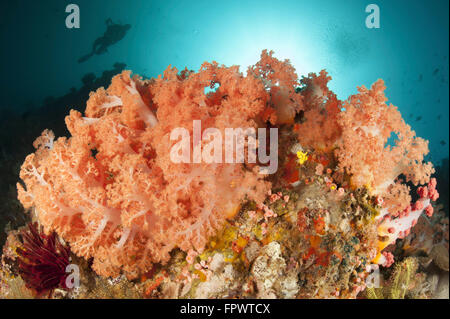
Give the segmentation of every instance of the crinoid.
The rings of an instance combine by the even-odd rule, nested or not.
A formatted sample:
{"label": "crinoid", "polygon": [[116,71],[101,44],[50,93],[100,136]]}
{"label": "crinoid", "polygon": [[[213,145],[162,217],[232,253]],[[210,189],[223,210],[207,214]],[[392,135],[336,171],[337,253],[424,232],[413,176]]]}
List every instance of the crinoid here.
{"label": "crinoid", "polygon": [[67,277],[66,268],[70,262],[69,255],[70,249],[62,243],[54,232],[46,236],[41,227],[36,223],[29,223],[28,226],[21,231],[20,236],[22,243],[22,247],[17,248],[19,272],[27,287],[35,290],[38,295],[58,287],[65,288],[66,286],[65,282]]}

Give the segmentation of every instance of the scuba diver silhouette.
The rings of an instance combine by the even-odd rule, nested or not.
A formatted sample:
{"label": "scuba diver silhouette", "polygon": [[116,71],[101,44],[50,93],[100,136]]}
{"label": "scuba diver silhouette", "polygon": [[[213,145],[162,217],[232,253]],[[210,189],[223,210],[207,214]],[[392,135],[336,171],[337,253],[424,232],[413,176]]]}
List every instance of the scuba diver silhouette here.
{"label": "scuba diver silhouette", "polygon": [[125,25],[117,24],[112,22],[111,17],[106,20],[107,29],[103,35],[95,40],[94,45],[93,43],[92,51],[88,54],[78,59],[78,64],[86,61],[95,54],[98,55],[103,54],[107,52],[107,48],[112,45],[123,39],[127,32],[131,28],[131,24],[123,24]]}

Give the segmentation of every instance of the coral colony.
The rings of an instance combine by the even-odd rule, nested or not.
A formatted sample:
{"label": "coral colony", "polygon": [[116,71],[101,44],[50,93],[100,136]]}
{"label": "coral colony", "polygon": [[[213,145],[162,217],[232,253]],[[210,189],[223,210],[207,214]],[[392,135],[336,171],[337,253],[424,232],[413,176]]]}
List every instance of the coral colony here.
{"label": "coral colony", "polygon": [[33,289],[39,294],[50,290],[57,287],[65,287],[66,278],[67,278],[66,268],[69,263],[69,249],[61,243],[54,232],[47,236],[37,227],[36,223],[28,224],[28,228],[22,231],[21,235],[23,242],[23,248],[17,248],[19,267],[19,272],[29,288]]}
{"label": "coral colony", "polygon": [[[352,298],[364,296],[371,275],[396,263],[395,247],[398,239],[405,238],[421,216],[433,216],[433,203],[438,197],[432,164],[424,161],[429,145],[403,121],[398,108],[386,102],[384,81],[378,80],[370,88],[358,87],[358,93],[341,102],[328,87],[329,77],[325,71],[299,79],[290,62],[277,60],[271,52],[263,51],[259,62],[248,68],[245,76],[237,66],[226,67],[215,62],[203,64],[198,72],[168,67],[160,77],[145,80],[127,70],[113,77],[110,86],[90,93],[84,114],[72,109],[65,121],[71,137],[56,137],[47,129],[34,141],[35,153],[27,156],[21,168],[17,197],[47,234],[55,233],[70,249],[70,255],[77,259],[84,273],[98,279],[89,281],[82,275],[80,288],[63,292],[66,297],[128,296],[133,290],[134,296],[154,298]],[[45,277],[38,266],[22,266],[23,281],[39,290],[55,286],[63,276],[60,271],[67,263],[67,253],[61,244],[55,254],[57,240],[34,230],[18,253],[31,261],[41,257],[53,273]],[[10,234],[5,250],[14,246],[14,234]],[[40,240],[49,243],[40,248],[35,247]]]}

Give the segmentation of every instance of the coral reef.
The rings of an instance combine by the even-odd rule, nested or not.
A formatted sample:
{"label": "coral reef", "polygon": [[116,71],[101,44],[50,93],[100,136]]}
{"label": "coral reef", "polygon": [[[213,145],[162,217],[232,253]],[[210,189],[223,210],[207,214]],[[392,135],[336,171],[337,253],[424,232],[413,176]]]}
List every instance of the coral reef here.
{"label": "coral reef", "polygon": [[[358,93],[341,102],[327,86],[331,79],[325,71],[299,79],[290,62],[277,60],[271,52],[263,51],[260,60],[243,75],[237,66],[227,67],[214,62],[203,64],[198,72],[168,67],[160,77],[146,80],[126,70],[113,77],[110,86],[91,92],[84,113],[72,109],[64,121],[71,136],[56,138],[52,131],[46,129],[34,142],[35,152],[27,156],[20,170],[21,181],[17,184],[19,201],[46,232],[40,238],[60,238],[70,246],[72,260],[81,268],[81,287],[74,289],[54,289],[53,298],[357,298],[425,298],[435,296],[440,282],[422,273],[427,267],[423,253],[440,269],[439,278],[448,274],[448,222],[434,202],[439,198],[433,165],[423,161],[429,146],[403,120],[397,107],[386,103],[383,80],[376,81],[370,89],[359,87]],[[196,148],[210,147],[210,141],[195,137],[194,121],[201,121],[200,137],[213,130],[223,136],[228,128],[278,129],[278,170],[273,174],[260,174],[264,161],[251,161],[249,156],[240,161],[207,162],[199,160]],[[4,249],[1,296],[7,297],[8,286],[13,287],[14,261],[23,251],[14,249],[14,229]],[[171,157],[173,149],[181,150],[171,136],[173,131],[184,127],[194,139],[187,148],[190,162],[174,162]],[[379,269],[387,279],[381,281],[384,288],[367,288],[367,280]],[[438,228],[441,232],[413,233],[416,226]],[[249,155],[251,142],[248,137],[243,153]],[[220,155],[230,150],[221,144]],[[231,150],[234,159],[238,157],[237,147]],[[257,144],[258,151],[268,146]]]}

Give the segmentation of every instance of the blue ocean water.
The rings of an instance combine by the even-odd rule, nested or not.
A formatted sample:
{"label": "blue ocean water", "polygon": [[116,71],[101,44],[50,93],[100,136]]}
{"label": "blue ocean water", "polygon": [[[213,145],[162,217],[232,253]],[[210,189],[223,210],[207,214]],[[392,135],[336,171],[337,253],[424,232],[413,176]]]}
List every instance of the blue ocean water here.
{"label": "blue ocean water", "polygon": [[[0,13],[0,39],[2,46],[0,53],[0,108],[22,112],[39,106],[47,96],[63,96],[72,88],[82,86],[81,78],[90,71],[99,76],[104,70],[111,69],[114,63],[121,62],[134,72],[147,77],[158,76],[169,64],[178,68],[198,69],[202,62],[214,60],[227,65],[241,65],[244,72],[247,66],[257,62],[262,49],[275,50],[275,57],[290,59],[300,75],[325,69],[334,77],[330,85],[342,100],[354,92],[359,85],[370,86],[377,78],[383,78],[387,86],[387,95],[391,103],[398,106],[406,120],[420,136],[430,140],[430,158],[436,164],[448,157],[449,129],[449,2],[445,0],[369,0],[284,0],[274,1],[261,0],[237,1],[170,0],[158,1],[141,0],[121,1],[80,0],[68,1],[57,0],[35,1],[2,2]],[[93,42],[105,32],[108,17],[115,23],[130,24],[131,28],[122,40],[111,46],[103,55],[95,55],[82,64],[76,60],[90,52]],[[381,24],[379,29],[368,29],[365,24],[366,15],[365,8],[370,3],[376,3],[380,9]],[[80,29],[69,29],[65,27],[66,7],[71,2],[80,7]]]}

